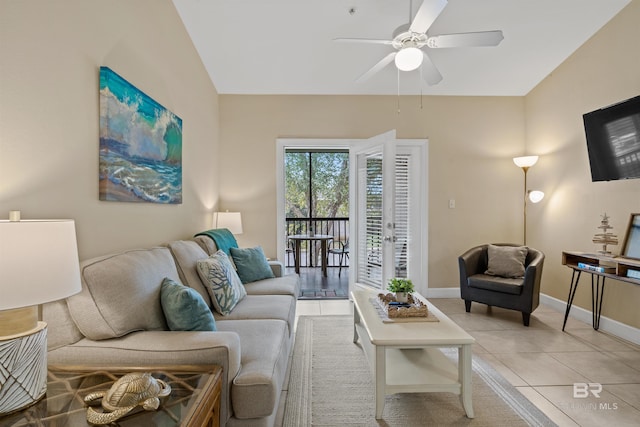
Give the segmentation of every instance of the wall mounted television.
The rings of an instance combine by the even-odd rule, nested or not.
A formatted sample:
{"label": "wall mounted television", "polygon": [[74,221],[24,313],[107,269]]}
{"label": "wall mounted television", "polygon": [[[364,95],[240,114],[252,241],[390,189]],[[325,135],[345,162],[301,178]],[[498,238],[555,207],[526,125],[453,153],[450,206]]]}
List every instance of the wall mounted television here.
{"label": "wall mounted television", "polygon": [[592,179],[592,181],[605,181],[640,178],[640,95],[625,101],[584,114],[583,118]]}

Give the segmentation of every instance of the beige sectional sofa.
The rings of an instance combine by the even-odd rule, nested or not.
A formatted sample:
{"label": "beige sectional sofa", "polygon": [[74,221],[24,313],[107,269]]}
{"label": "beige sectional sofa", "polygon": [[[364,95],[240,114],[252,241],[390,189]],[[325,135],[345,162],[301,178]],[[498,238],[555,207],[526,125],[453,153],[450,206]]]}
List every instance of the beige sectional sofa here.
{"label": "beige sectional sofa", "polygon": [[163,279],[167,277],[195,289],[212,308],[211,299],[196,270],[196,262],[216,252],[215,243],[209,237],[199,236],[192,240],[175,241],[161,247],[133,250],[92,259],[81,263],[82,291],[75,296],[43,306],[43,318],[48,324],[48,363],[53,365],[118,366],[136,366],[178,364],[183,365],[217,364],[223,367],[223,382],[220,425],[237,426],[270,426],[274,423],[292,346],[299,280],[297,275],[283,275],[283,266],[275,261],[270,263],[276,277],[245,284],[247,294],[227,317],[214,312],[217,331],[169,331],[160,302],[160,289]]}

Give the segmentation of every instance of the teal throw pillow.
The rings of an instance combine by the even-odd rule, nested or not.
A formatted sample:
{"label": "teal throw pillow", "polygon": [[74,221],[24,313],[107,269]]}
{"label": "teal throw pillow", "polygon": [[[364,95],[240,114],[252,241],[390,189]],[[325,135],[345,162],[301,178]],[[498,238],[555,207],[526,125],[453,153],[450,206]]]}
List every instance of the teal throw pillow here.
{"label": "teal throw pillow", "polygon": [[244,249],[234,248],[230,249],[233,260],[242,283],[248,283],[264,279],[276,277],[275,276],[267,260],[263,250],[260,246],[253,248],[242,248]]}
{"label": "teal throw pillow", "polygon": [[174,281],[166,277],[162,282],[161,291],[161,305],[170,330],[175,331],[216,331],[216,327],[215,320],[211,311],[202,297],[197,291]]}
{"label": "teal throw pillow", "polygon": [[243,299],[246,295],[246,291],[227,254],[223,250],[219,250],[214,254],[209,257],[209,258],[197,261],[197,271],[211,298],[215,310],[225,316],[231,313],[239,301]]}

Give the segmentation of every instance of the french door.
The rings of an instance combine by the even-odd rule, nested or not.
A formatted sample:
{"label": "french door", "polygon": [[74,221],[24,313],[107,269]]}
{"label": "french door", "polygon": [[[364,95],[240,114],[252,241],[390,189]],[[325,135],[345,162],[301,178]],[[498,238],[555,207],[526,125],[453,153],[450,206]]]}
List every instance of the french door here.
{"label": "french door", "polygon": [[393,277],[408,277],[413,281],[417,291],[426,292],[427,284],[427,265],[426,260],[427,244],[426,186],[426,141],[396,140],[395,130],[356,143],[351,152],[352,177],[354,181],[351,207],[352,227],[351,234],[358,237],[354,240],[353,279],[349,282],[384,290],[389,279]]}

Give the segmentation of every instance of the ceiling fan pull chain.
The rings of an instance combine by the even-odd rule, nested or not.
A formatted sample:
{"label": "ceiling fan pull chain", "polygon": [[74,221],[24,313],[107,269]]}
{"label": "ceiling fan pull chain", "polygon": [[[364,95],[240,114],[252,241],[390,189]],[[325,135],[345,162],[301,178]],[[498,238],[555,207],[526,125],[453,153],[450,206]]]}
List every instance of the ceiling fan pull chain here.
{"label": "ceiling fan pull chain", "polygon": [[398,69],[396,69],[397,73],[397,114],[400,114],[400,70]]}
{"label": "ceiling fan pull chain", "polygon": [[423,107],[423,80],[423,67],[421,66],[419,71],[420,77],[420,108],[422,111]]}

